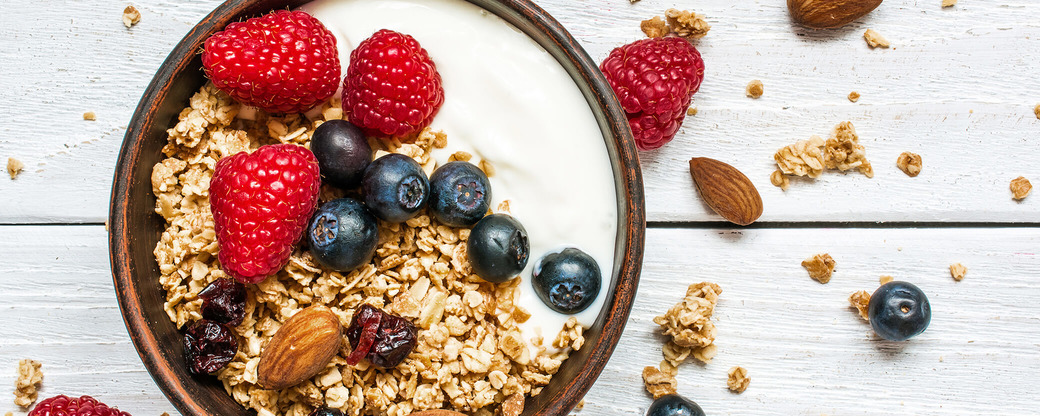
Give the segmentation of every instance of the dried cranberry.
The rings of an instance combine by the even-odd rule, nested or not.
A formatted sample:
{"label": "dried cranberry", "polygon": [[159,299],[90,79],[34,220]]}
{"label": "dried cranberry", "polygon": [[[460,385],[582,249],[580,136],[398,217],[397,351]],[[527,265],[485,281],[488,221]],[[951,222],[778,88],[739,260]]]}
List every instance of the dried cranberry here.
{"label": "dried cranberry", "polygon": [[324,406],[317,408],[311,412],[309,416],[344,416],[343,412],[337,409],[329,408]]}
{"label": "dried cranberry", "polygon": [[[361,306],[355,313],[346,333],[352,347],[356,349],[366,357],[374,366],[382,368],[390,368],[395,367],[409,355],[417,344],[417,328],[409,321],[396,315],[388,314],[373,306],[366,304]],[[365,342],[368,334],[372,333],[374,328],[374,343],[366,350]]]}
{"label": "dried cranberry", "polygon": [[243,321],[245,313],[246,290],[244,285],[230,278],[221,278],[211,283],[198,294],[199,298],[203,300],[201,308],[201,312],[204,319],[226,324],[232,327],[238,326]]}
{"label": "dried cranberry", "polygon": [[188,368],[193,374],[208,374],[216,371],[227,365],[236,355],[238,347],[237,341],[232,331],[224,325],[204,319],[196,322],[185,332],[184,343],[186,360]]}

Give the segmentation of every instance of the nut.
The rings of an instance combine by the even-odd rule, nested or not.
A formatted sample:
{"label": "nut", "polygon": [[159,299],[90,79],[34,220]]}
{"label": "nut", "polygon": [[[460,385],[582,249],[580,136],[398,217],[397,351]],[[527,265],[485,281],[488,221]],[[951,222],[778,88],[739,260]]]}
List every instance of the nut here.
{"label": "nut", "polygon": [[448,410],[438,409],[433,410],[429,410],[412,413],[408,416],[466,416],[465,414]]}
{"label": "nut", "polygon": [[338,318],[329,308],[322,306],[311,306],[300,311],[287,320],[277,331],[261,354],[257,372],[259,384],[266,389],[279,390],[294,386],[314,376],[328,365],[331,360],[339,351],[342,341],[342,326]]}
{"label": "nut", "polygon": [[749,225],[763,214],[763,205],[760,195],[752,182],[742,173],[731,165],[709,158],[692,158],[689,162],[691,174],[698,191],[701,196],[711,209],[729,221],[741,225]]}
{"label": "nut", "polygon": [[840,27],[866,15],[881,4],[883,0],[788,0],[788,8],[794,21],[807,27],[821,29]]}

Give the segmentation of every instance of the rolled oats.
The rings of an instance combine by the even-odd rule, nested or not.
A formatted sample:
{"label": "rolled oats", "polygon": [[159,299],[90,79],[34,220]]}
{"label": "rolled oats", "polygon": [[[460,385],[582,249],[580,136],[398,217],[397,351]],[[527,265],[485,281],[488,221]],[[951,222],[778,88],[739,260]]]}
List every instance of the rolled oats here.
{"label": "rolled oats", "polygon": [[41,370],[41,363],[28,359],[21,359],[18,364],[18,376],[15,382],[14,403],[19,406],[24,408],[28,408],[37,401],[38,395],[37,391],[41,384],[43,379],[43,374]]}
{"label": "rolled oats", "polygon": [[652,366],[648,366],[643,369],[642,375],[646,390],[656,399],[663,396],[676,393],[677,389],[677,381],[674,375],[661,371],[657,368]]}
{"label": "rolled oats", "polygon": [[865,320],[869,320],[868,307],[871,294],[864,290],[860,290],[851,294],[848,299],[851,305],[857,309],[861,317]]}
{"label": "rolled oats", "polygon": [[770,182],[775,186],[779,187],[785,191],[788,189],[790,182],[786,175],[785,177],[783,170],[777,169],[770,175]]}
{"label": "rolled oats", "polygon": [[[1021,176],[1020,176],[1010,181],[1010,189],[1015,200],[1022,200],[1031,192],[1032,186],[1029,180]],[[9,173],[10,171],[10,161],[9,163]]]}
{"label": "rolled oats", "polygon": [[966,275],[967,271],[966,267],[960,263],[954,263],[949,266],[950,273],[952,278],[957,281],[961,281]]}
{"label": "rolled oats", "polygon": [[807,270],[810,277],[822,283],[828,283],[830,280],[836,264],[835,260],[828,254],[824,253],[825,254],[817,254],[801,262],[801,265]]}
{"label": "rolled oats", "polygon": [[889,41],[883,37],[877,32],[872,29],[868,29],[864,32],[863,36],[865,40],[870,48],[875,48],[879,47],[884,48],[888,48],[890,45]]}
{"label": "rolled oats", "polygon": [[659,38],[669,34],[670,31],[666,22],[659,16],[654,16],[653,18],[641,21],[640,30],[649,38]]}
{"label": "rolled oats", "polygon": [[845,121],[835,127],[832,137],[825,142],[825,154],[824,165],[829,169],[837,169],[843,172],[853,169],[857,169],[868,177],[873,178],[873,172],[871,164],[866,160],[865,149],[859,142],[855,129],[851,122]]}
{"label": "rolled oats", "polygon": [[10,156],[7,161],[6,168],[11,180],[13,180],[21,173],[24,168],[24,164],[20,161]]}
{"label": "rolled oats", "polygon": [[811,178],[816,178],[820,176],[824,169],[824,158],[822,148],[825,144],[824,140],[817,136],[812,136],[811,139],[799,141],[793,144],[783,147],[774,154],[774,159],[777,163],[779,169],[783,174],[801,176],[807,176]]}
{"label": "rolled oats", "polygon": [[916,177],[920,172],[922,168],[922,159],[920,155],[910,152],[902,152],[896,161],[897,167],[910,177]]}
{"label": "rolled oats", "polygon": [[82,116],[84,121],[85,120],[90,121],[94,121],[96,120],[96,116],[95,112],[91,111],[87,111],[89,112],[84,112]]}
{"label": "rolled oats", "polygon": [[741,393],[745,391],[749,385],[750,379],[747,375],[747,370],[739,366],[731,368],[728,372],[728,376],[727,385],[730,390],[736,393]]}
{"label": "rolled oats", "polygon": [[671,338],[663,347],[662,352],[666,360],[670,362],[673,366],[677,366],[690,356],[707,363],[715,355],[715,326],[710,320],[722,289],[715,283],[703,282],[690,285],[684,298],[678,303],[673,306],[663,315],[654,318],[654,322],[662,327],[663,333]]}
{"label": "rolled oats", "polygon": [[665,14],[668,26],[671,32],[681,37],[691,39],[699,39],[704,37],[712,27],[704,20],[704,15],[695,13],[691,11],[685,11],[672,8],[667,10]]}

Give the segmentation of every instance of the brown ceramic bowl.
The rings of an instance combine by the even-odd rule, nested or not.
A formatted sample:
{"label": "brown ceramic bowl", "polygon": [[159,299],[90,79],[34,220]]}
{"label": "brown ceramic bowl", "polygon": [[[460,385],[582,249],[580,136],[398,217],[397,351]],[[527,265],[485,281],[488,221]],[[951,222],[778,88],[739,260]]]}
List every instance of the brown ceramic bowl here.
{"label": "brown ceramic bowl", "polygon": [[[164,294],[158,282],[159,273],[153,250],[164,227],[163,219],[154,213],[155,199],[151,191],[150,179],[152,166],[160,160],[166,134],[189,99],[205,82],[198,53],[207,37],[233,22],[260,15],[275,9],[294,8],[306,2],[301,0],[229,0],[215,10],[190,31],[171,53],[146,90],[128,128],[116,167],[111,202],[109,239],[114,282],[123,316],[130,335],[145,365],[158,385],[182,414],[192,416],[213,415],[234,416],[251,414],[228,396],[216,378],[192,376],[187,372],[183,358],[182,335],[163,311]],[[578,403],[595,381],[613,351],[625,325],[636,289],[642,260],[645,226],[643,191],[637,153],[625,116],[605,79],[588,55],[557,21],[529,0],[468,0],[519,28],[555,57],[575,80],[594,112],[604,136],[613,168],[618,198],[618,232],[613,273],[604,289],[611,292],[594,325],[585,333],[586,345],[566,362],[540,395],[528,399],[524,415],[564,415]]]}

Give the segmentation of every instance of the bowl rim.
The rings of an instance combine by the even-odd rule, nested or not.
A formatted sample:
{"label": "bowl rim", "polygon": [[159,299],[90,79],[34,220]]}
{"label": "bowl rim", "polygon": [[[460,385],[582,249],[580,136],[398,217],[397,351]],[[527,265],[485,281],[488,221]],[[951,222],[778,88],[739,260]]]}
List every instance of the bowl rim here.
{"label": "bowl rim", "polygon": [[[600,313],[598,320],[603,319],[602,332],[593,343],[583,346],[591,350],[570,384],[548,399],[548,404],[533,414],[542,415],[564,415],[579,403],[601,373],[621,337],[635,296],[641,269],[646,226],[643,188],[638,153],[626,116],[605,77],[581,45],[550,15],[530,0],[482,0],[489,3],[495,3],[531,22],[553,42],[557,44],[559,52],[577,68],[577,73],[567,72],[580,86],[583,81],[592,92],[583,94],[591,106],[598,105],[603,111],[603,117],[596,116],[602,130],[609,129],[617,155],[614,175],[619,184],[619,230],[615,256],[617,271],[615,289],[602,306],[610,311]],[[135,276],[139,270],[132,256],[131,244],[134,240],[130,226],[129,193],[133,178],[134,166],[138,165],[142,152],[141,143],[147,140],[148,130],[155,120],[155,103],[162,102],[169,93],[168,87],[175,76],[186,70],[207,36],[221,29],[259,0],[228,0],[217,7],[192,28],[174,48],[159,68],[143,94],[127,128],[115,168],[109,215],[109,247],[113,280],[122,317],[137,352],[158,387],[182,414],[197,416],[210,414],[186,390],[169,360],[165,360],[154,332],[145,316]],[[477,0],[464,0],[482,7]],[[562,57],[549,51],[559,62]],[[606,137],[609,152],[611,141]]]}

